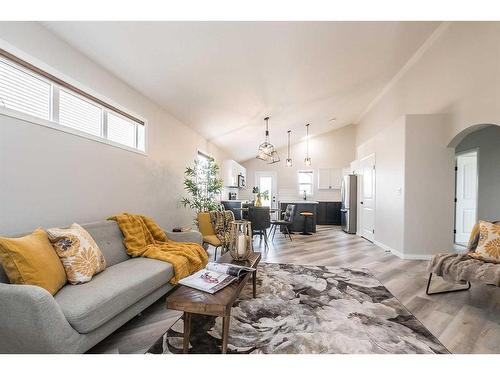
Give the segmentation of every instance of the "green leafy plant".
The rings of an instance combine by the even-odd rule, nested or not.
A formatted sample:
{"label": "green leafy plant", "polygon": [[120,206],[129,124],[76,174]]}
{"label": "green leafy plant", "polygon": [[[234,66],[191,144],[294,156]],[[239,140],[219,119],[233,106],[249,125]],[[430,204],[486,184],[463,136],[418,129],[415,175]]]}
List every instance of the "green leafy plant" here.
{"label": "green leafy plant", "polygon": [[184,187],[189,196],[181,198],[181,203],[186,207],[188,207],[196,211],[196,213],[218,210],[220,206],[218,200],[223,188],[223,183],[222,179],[218,178],[219,167],[212,158],[205,161],[194,160],[194,166],[188,166],[185,170]]}
{"label": "green leafy plant", "polygon": [[265,200],[268,200],[269,198],[269,192],[268,190],[261,192],[260,193],[260,189],[258,186],[254,186],[256,187],[253,187],[252,192],[254,195],[255,193],[257,198],[261,198]]}

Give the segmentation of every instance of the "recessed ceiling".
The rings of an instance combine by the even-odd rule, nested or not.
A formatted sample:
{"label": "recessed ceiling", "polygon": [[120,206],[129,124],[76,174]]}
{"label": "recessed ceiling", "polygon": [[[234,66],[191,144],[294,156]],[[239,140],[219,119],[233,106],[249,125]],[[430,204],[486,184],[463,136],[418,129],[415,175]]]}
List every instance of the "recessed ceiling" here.
{"label": "recessed ceiling", "polygon": [[278,146],[286,145],[286,131],[290,128],[296,141],[304,135],[306,122],[311,124],[310,133],[315,135],[353,123],[369,104],[438,26],[438,22],[166,22],[43,22],[46,27],[74,47],[158,104],[218,146],[230,152],[236,160],[242,161],[253,157],[264,136],[264,117],[270,115],[271,142]]}

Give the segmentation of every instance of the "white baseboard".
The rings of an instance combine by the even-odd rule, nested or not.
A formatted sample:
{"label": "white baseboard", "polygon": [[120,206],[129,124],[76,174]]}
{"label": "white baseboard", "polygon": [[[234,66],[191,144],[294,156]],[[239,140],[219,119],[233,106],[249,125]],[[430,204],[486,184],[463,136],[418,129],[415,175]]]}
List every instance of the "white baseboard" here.
{"label": "white baseboard", "polygon": [[405,254],[386,245],[380,242],[374,240],[374,244],[380,247],[386,251],[390,252],[394,255],[404,260],[427,260],[431,259],[433,255],[429,254]]}

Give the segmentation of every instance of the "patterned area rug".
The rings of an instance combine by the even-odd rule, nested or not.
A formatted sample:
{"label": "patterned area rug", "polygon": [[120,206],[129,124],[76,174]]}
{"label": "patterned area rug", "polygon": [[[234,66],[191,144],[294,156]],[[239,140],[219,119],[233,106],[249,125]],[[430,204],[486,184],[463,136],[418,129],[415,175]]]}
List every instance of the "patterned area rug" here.
{"label": "patterned area rug", "polygon": [[[228,353],[250,353],[254,354],[271,353],[426,353],[450,353],[377,279],[366,270],[335,267],[264,263],[259,265],[257,298],[253,299],[251,293],[251,282],[247,285],[233,308],[230,324]],[[193,315],[191,323],[190,353],[220,353],[221,347],[222,318],[198,315]],[[182,353],[183,337],[183,323],[181,318],[149,349],[148,353]]]}

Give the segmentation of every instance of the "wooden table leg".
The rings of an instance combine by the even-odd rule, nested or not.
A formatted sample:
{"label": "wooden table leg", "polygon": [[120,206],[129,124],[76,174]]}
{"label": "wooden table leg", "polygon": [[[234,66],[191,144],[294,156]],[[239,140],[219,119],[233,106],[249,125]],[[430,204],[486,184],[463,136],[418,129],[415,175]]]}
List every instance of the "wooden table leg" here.
{"label": "wooden table leg", "polygon": [[186,354],[188,353],[189,349],[190,330],[191,320],[191,313],[185,312],[184,313],[184,318],[183,316],[184,326],[183,349],[183,353]]}
{"label": "wooden table leg", "polygon": [[230,320],[230,316],[224,316],[223,319],[223,323],[222,342],[222,354],[226,354],[227,353],[228,337]]}
{"label": "wooden table leg", "polygon": [[256,298],[256,294],[257,280],[257,271],[254,271],[252,275],[253,291],[253,298]]}

